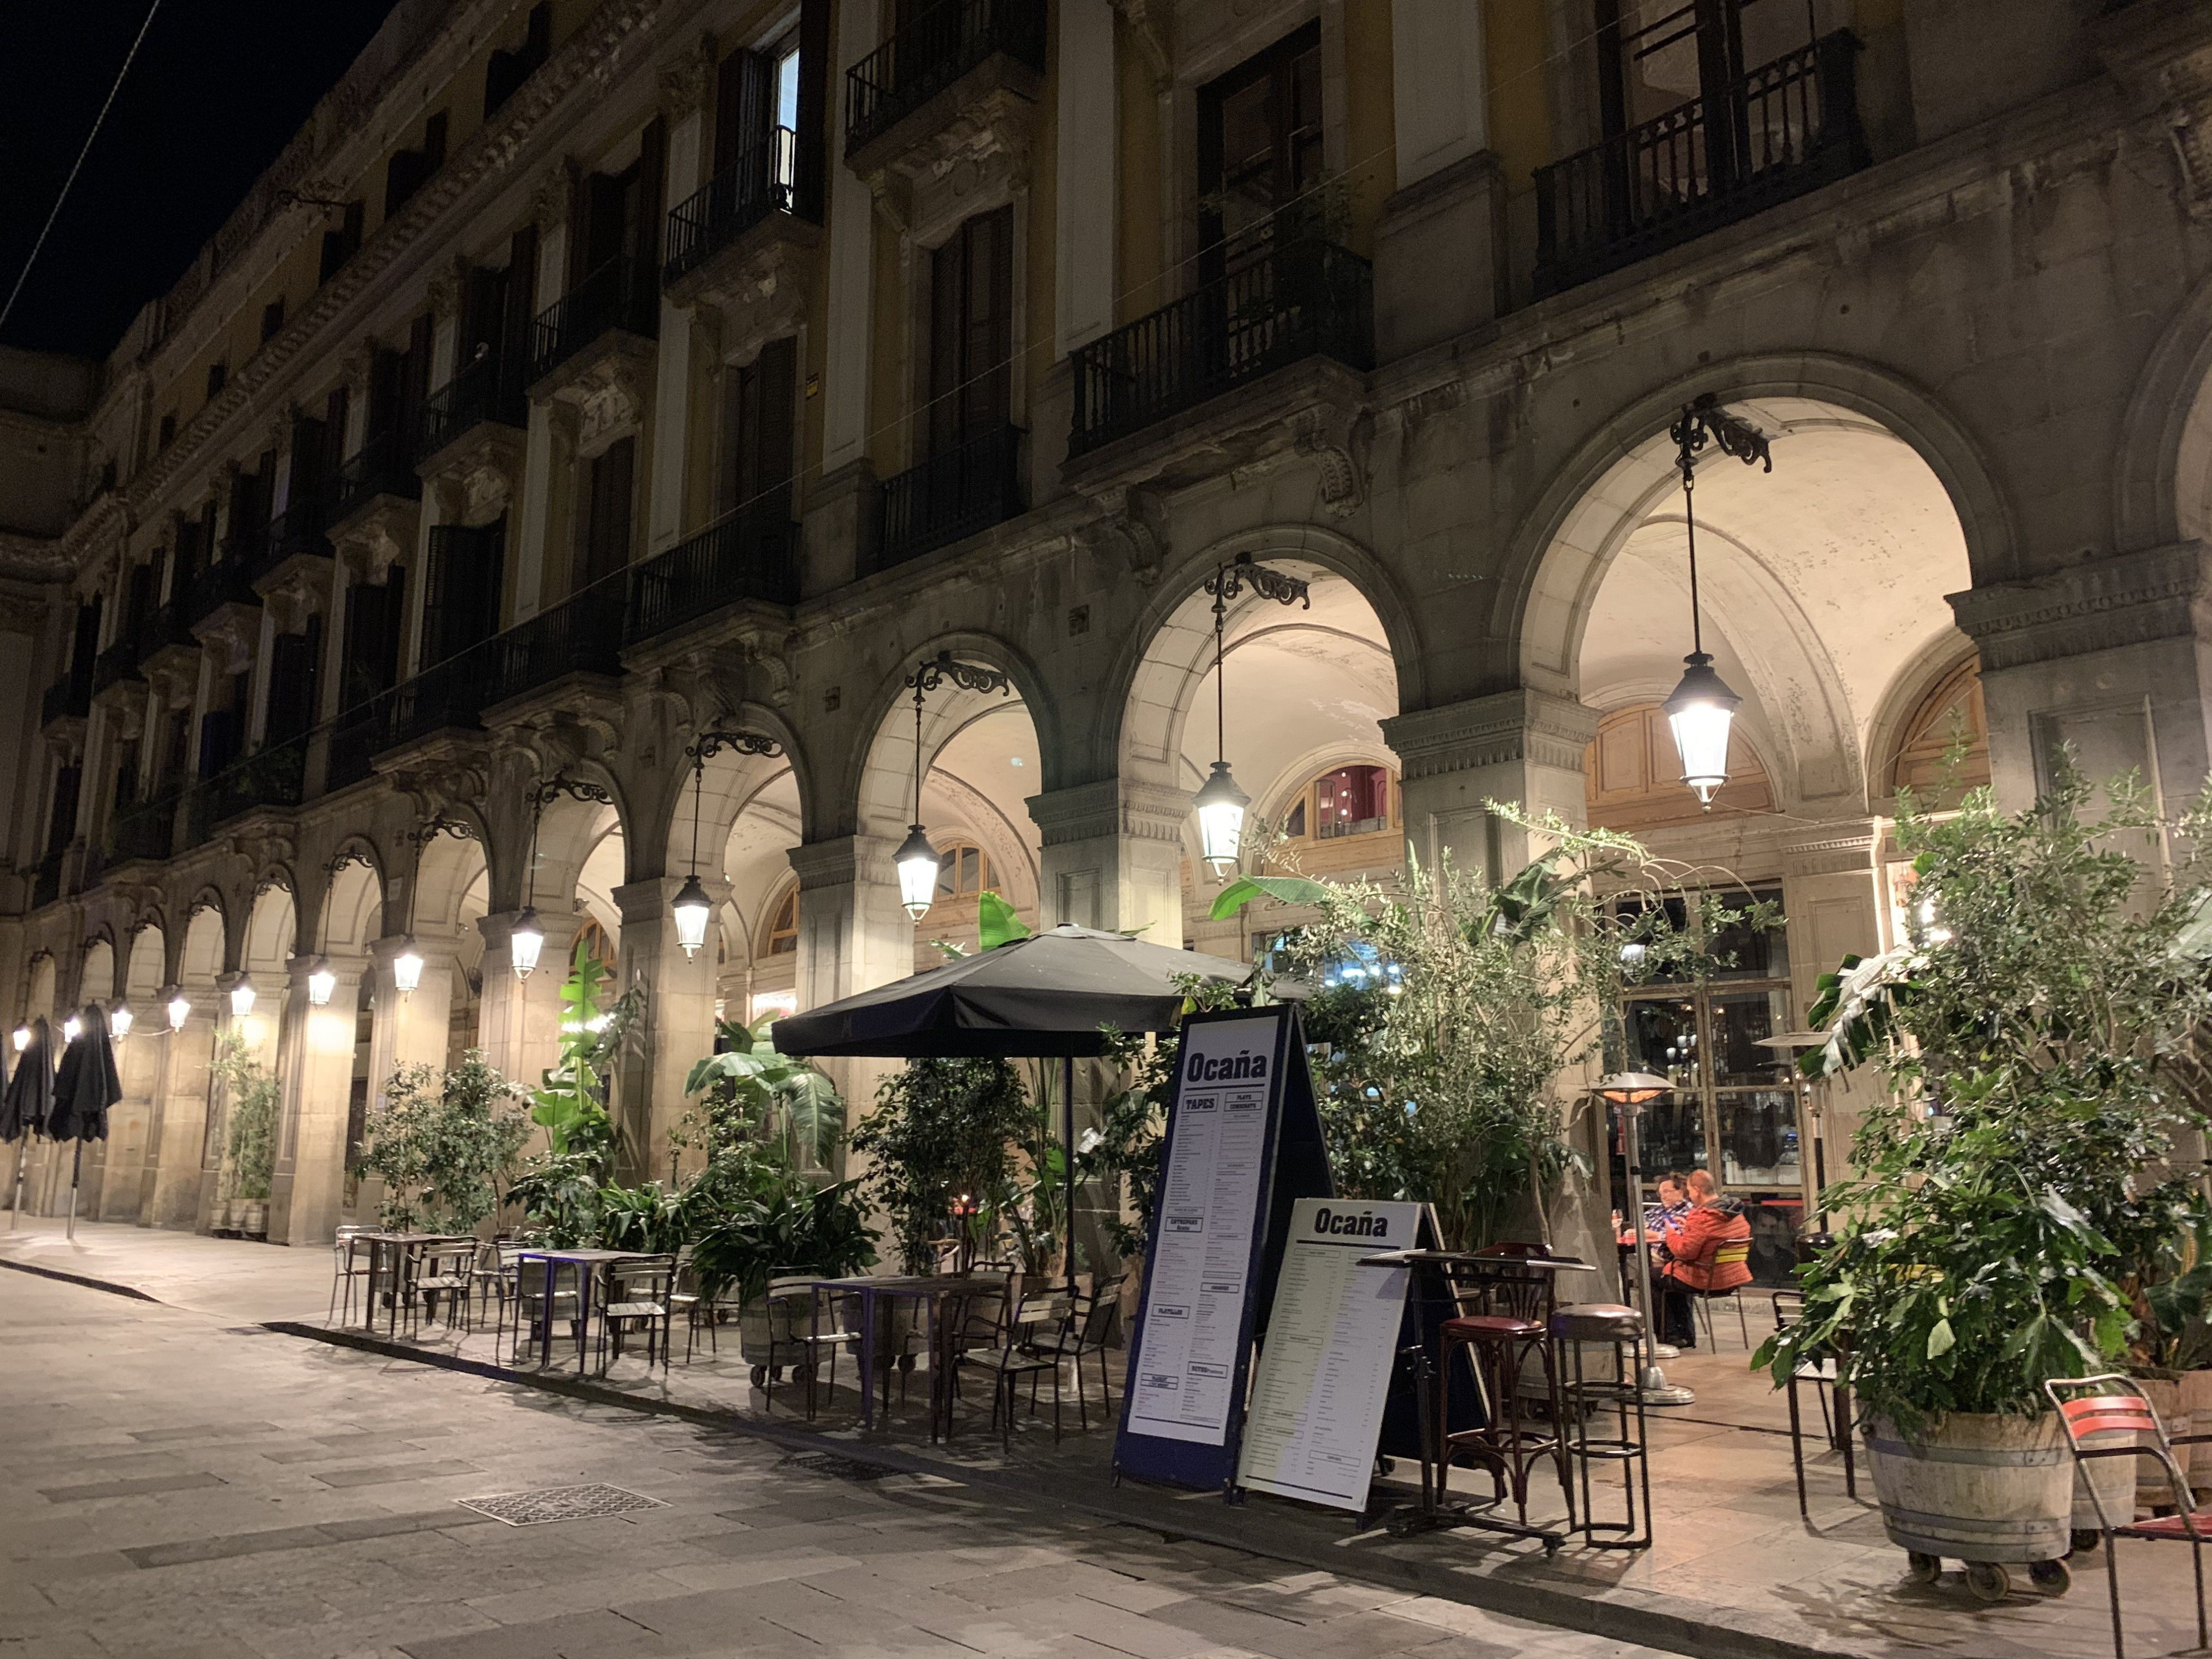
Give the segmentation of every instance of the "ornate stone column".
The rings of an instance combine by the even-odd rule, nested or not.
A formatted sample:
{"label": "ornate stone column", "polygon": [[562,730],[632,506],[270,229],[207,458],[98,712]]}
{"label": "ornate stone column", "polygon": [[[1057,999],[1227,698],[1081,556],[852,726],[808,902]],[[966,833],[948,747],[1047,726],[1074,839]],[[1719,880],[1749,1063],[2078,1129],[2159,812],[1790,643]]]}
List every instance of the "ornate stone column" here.
{"label": "ornate stone column", "polygon": [[683,877],[665,877],[629,883],[613,890],[622,916],[621,962],[625,989],[641,984],[646,991],[644,1028],[623,1059],[617,1088],[628,1181],[669,1178],[671,1154],[667,1132],[679,1122],[688,1105],[683,1085],[691,1066],[713,1052],[720,909],[730,891],[726,880],[702,875],[700,878],[714,903],[704,945],[689,958],[677,942],[672,902],[684,884]]}
{"label": "ornate stone column", "polygon": [[1099,928],[1144,928],[1146,940],[1177,948],[1184,943],[1182,868],[1184,825],[1189,815],[1189,793],[1116,777],[1029,798],[1027,806],[1042,832],[1040,908],[1045,927],[1067,922]]}
{"label": "ornate stone column", "polygon": [[344,1188],[346,1140],[362,978],[369,963],[365,957],[332,956],[327,962],[337,981],[328,1005],[316,1007],[308,1001],[307,977],[318,957],[294,958],[282,1042],[283,1097],[278,1176],[272,1188],[270,1238],[293,1244],[325,1244],[334,1237]]}

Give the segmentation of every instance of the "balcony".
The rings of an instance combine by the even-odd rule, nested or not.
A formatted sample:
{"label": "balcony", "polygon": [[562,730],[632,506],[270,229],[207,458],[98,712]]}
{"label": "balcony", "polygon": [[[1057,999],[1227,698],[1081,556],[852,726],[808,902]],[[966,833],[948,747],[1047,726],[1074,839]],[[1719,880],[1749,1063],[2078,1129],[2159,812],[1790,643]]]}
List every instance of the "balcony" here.
{"label": "balcony", "polygon": [[269,525],[253,574],[257,583],[265,582],[296,559],[329,559],[333,552],[325,529],[328,520],[325,498],[318,491],[295,501]]}
{"label": "balcony", "polygon": [[187,584],[187,597],[174,599],[156,608],[138,643],[140,666],[155,661],[165,651],[174,648],[190,651],[198,649],[198,641],[191,633],[187,614],[189,587]]}
{"label": "balcony", "polygon": [[465,652],[341,714],[331,732],[328,786],[335,790],[371,775],[373,757],[447,729],[475,729],[485,697],[469,670],[482,668],[473,652]]}
{"label": "balcony", "polygon": [[59,901],[62,888],[63,854],[52,852],[36,866],[33,875],[31,908],[33,911]]}
{"label": "balcony", "polygon": [[624,619],[623,644],[637,644],[736,601],[753,600],[783,605],[795,605],[799,598],[799,527],[792,521],[787,486],[673,548],[630,569]]}
{"label": "balcony", "polygon": [[188,802],[188,845],[201,845],[218,825],[252,811],[290,808],[300,805],[304,792],[307,738],[302,736],[258,749],[191,787]]}
{"label": "balcony", "polygon": [[929,459],[886,481],[883,487],[883,529],[877,568],[887,568],[927,553],[1016,516],[1025,507],[1019,465],[1024,431],[1009,424]]}
{"label": "balcony", "polygon": [[636,258],[618,255],[582,278],[568,294],[538,315],[532,324],[528,382],[533,386],[605,336],[617,331],[647,341],[657,337],[659,295]]}
{"label": "balcony", "polygon": [[605,591],[586,591],[473,648],[484,654],[480,672],[485,708],[538,690],[572,673],[619,675],[623,618],[618,592],[611,586]]}
{"label": "balcony", "polygon": [[1068,455],[1076,458],[1305,358],[1323,355],[1361,371],[1372,367],[1372,271],[1368,261],[1332,243],[1305,239],[1274,245],[1189,295],[1080,348],[1071,356],[1074,402]]}
{"label": "balcony", "polygon": [[137,633],[130,631],[97,655],[94,664],[91,694],[95,698],[114,685],[140,680],[139,664],[145,653]]}
{"label": "balcony", "polygon": [[41,700],[41,730],[70,719],[83,719],[88,715],[93,690],[93,676],[90,672],[80,673],[73,670],[46,688]]}
{"label": "balcony", "polygon": [[1838,31],[1747,75],[1723,100],[1699,98],[1589,149],[1534,171],[1539,227],[1535,285],[1539,295],[1559,292],[1820,188],[1869,165],[1869,155],[1856,104],[1855,56],[1859,42],[1849,31]]}
{"label": "balcony", "polygon": [[252,585],[250,566],[232,556],[194,573],[188,590],[183,611],[187,627],[195,630],[228,606],[259,607],[262,599]]}
{"label": "balcony", "polygon": [[[527,404],[521,390],[495,357],[488,356],[469,364],[427,399],[422,409],[415,460],[422,463],[443,452],[481,425],[492,424],[522,430],[527,427]],[[387,492],[420,498],[419,480],[410,492],[395,488]]]}
{"label": "balcony", "polygon": [[420,500],[422,483],[413,465],[413,457],[398,434],[385,431],[368,439],[362,449],[343,464],[331,483],[329,526],[334,530],[382,497],[413,501]]}
{"label": "balcony", "polygon": [[847,71],[846,103],[848,161],[863,176],[874,169],[862,155],[935,97],[987,65],[1015,66],[1025,98],[1033,98],[1045,58],[1045,9],[1042,0],[940,0]]}
{"label": "balcony", "polygon": [[107,869],[131,860],[162,861],[172,856],[179,792],[170,791],[155,796],[143,803],[118,811],[110,823],[101,868]]}
{"label": "balcony", "polygon": [[790,215],[794,211],[797,135],[791,128],[772,128],[766,141],[740,154],[732,167],[669,211],[663,282],[674,285],[730,246],[771,215]]}

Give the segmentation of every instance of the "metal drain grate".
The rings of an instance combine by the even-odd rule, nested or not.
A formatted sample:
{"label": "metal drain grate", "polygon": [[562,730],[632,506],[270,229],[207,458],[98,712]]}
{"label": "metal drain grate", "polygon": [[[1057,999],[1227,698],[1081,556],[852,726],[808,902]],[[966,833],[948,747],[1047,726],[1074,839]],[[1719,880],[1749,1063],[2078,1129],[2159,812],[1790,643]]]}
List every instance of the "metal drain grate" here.
{"label": "metal drain grate", "polygon": [[839,1454],[823,1452],[808,1452],[791,1455],[780,1461],[779,1468],[792,1468],[843,1480],[857,1481],[872,1481],[884,1478],[890,1471]]}
{"label": "metal drain grate", "polygon": [[667,1505],[663,1501],[605,1484],[590,1484],[454,1500],[459,1504],[509,1525],[516,1527],[604,1516]]}

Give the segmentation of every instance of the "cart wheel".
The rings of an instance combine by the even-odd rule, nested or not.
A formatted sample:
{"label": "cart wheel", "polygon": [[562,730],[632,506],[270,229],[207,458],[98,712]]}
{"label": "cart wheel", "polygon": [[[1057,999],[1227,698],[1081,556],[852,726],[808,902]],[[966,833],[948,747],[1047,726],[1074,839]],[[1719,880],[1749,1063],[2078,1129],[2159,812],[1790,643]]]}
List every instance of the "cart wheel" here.
{"label": "cart wheel", "polygon": [[1912,1582],[1923,1584],[1931,1584],[1936,1582],[1941,1573],[1941,1558],[1917,1552],[1908,1552],[1908,1574]]}
{"label": "cart wheel", "polygon": [[2063,1595],[2070,1589],[2072,1578],[2070,1568],[2063,1559],[2032,1563],[2030,1569],[2031,1580],[2036,1587],[2048,1595],[2056,1596]]}
{"label": "cart wheel", "polygon": [[2085,1553],[2094,1549],[2101,1540],[2101,1532],[2094,1529],[2076,1528],[2070,1533],[2070,1543],[2073,1553],[2077,1554]]}
{"label": "cart wheel", "polygon": [[764,1389],[768,1374],[766,1366],[756,1364],[750,1370],[750,1383],[754,1389]]}
{"label": "cart wheel", "polygon": [[1967,1589],[1976,1599],[1986,1604],[1993,1604],[2002,1601],[2009,1593],[2011,1583],[2009,1573],[2002,1563],[1974,1562],[1967,1565],[1966,1577]]}

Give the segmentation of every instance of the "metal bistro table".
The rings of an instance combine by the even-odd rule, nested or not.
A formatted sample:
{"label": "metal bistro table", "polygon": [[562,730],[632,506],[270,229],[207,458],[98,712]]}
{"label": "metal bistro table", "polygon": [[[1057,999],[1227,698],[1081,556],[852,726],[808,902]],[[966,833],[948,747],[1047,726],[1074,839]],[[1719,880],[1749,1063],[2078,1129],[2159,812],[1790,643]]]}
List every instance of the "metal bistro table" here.
{"label": "metal bistro table", "polygon": [[593,1291],[603,1267],[615,1261],[640,1259],[650,1253],[599,1249],[526,1249],[517,1252],[518,1279],[524,1262],[542,1262],[544,1271],[544,1291],[538,1329],[541,1367],[550,1364],[553,1337],[553,1310],[558,1273],[562,1265],[577,1267],[577,1309],[578,1376],[586,1374]]}
{"label": "metal bistro table", "polygon": [[940,1413],[939,1390],[948,1388],[951,1366],[939,1349],[940,1304],[955,1296],[996,1288],[1000,1281],[970,1276],[901,1275],[860,1276],[816,1281],[812,1285],[811,1335],[819,1339],[825,1301],[848,1296],[859,1300],[860,1324],[858,1360],[862,1383],[860,1419],[864,1431],[874,1426],[875,1352],[880,1311],[902,1299],[923,1304],[927,1337],[925,1350],[931,1357],[931,1438],[935,1441]]}
{"label": "metal bistro table", "polygon": [[380,1291],[390,1297],[391,1315],[386,1330],[395,1340],[401,1303],[409,1297],[421,1255],[431,1247],[475,1242],[472,1235],[380,1231],[356,1237],[369,1249],[369,1269],[364,1328],[373,1333],[376,1321],[377,1298]]}
{"label": "metal bistro table", "polygon": [[[1480,1504],[1449,1502],[1447,1497],[1449,1465],[1437,1441],[1437,1417],[1431,1389],[1449,1385],[1449,1378],[1438,1373],[1425,1339],[1402,1352],[1413,1365],[1416,1383],[1420,1452],[1420,1497],[1417,1504],[1401,1504],[1380,1518],[1379,1523],[1397,1536],[1448,1528],[1474,1527],[1541,1541],[1548,1556],[1564,1543],[1565,1534],[1557,1529],[1527,1525],[1486,1512],[1504,1502]],[[1460,1299],[1447,1273],[1471,1279],[1486,1274],[1501,1280],[1534,1273],[1595,1273],[1592,1265],[1572,1260],[1504,1255],[1437,1249],[1407,1249],[1359,1258],[1359,1266],[1405,1266],[1413,1269],[1414,1295],[1425,1303],[1443,1303],[1455,1314]]]}

